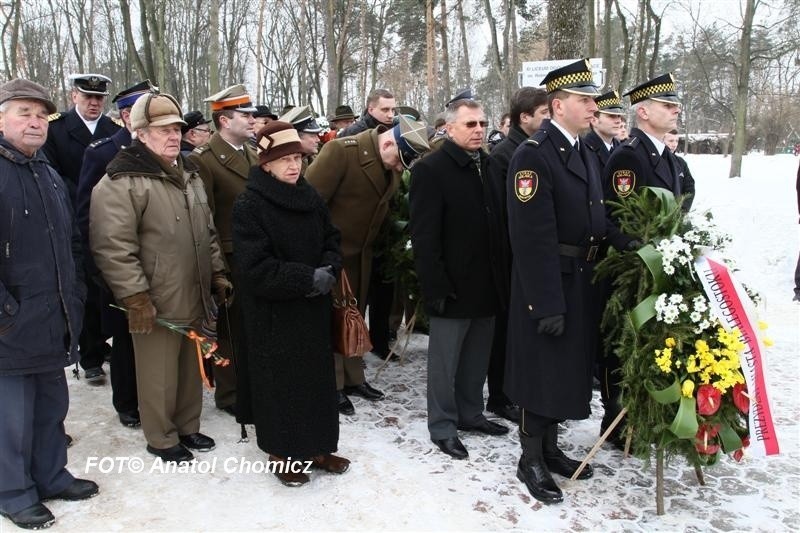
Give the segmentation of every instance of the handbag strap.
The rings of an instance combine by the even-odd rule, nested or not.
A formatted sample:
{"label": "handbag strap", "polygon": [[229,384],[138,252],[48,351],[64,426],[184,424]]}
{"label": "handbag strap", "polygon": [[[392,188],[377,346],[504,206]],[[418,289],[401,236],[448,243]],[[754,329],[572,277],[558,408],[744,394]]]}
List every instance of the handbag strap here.
{"label": "handbag strap", "polygon": [[348,277],[344,268],[342,268],[339,281],[340,289],[340,293],[343,301],[347,301],[355,298],[350,285]]}

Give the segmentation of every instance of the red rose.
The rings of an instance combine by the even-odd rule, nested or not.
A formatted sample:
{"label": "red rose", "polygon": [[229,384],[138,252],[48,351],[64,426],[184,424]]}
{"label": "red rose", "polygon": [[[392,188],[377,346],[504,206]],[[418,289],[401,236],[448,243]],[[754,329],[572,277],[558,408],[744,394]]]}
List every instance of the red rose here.
{"label": "red rose", "polygon": [[718,436],[719,425],[701,424],[696,435],[695,447],[698,452],[702,454],[711,455],[715,454],[720,450],[720,445],[712,441]]}
{"label": "red rose", "polygon": [[742,413],[747,414],[749,413],[749,407],[750,399],[747,393],[747,388],[745,384],[735,384],[732,389],[732,397],[734,404]]}
{"label": "red rose", "polygon": [[706,384],[699,387],[697,393],[697,413],[703,416],[707,416],[715,414],[718,410],[721,404],[721,392],[711,385]]}

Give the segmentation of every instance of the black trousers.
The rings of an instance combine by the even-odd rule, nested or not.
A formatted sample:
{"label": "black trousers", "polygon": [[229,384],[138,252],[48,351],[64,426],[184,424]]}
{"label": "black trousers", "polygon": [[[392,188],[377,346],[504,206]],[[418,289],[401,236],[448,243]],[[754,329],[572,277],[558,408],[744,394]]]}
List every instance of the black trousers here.
{"label": "black trousers", "polygon": [[795,272],[795,283],[794,294],[796,297],[800,297],[800,256],[798,256],[798,260]]}
{"label": "black trousers", "polygon": [[543,437],[550,426],[560,423],[562,421],[555,419],[540,415],[525,409],[521,409],[521,415],[519,424],[521,433],[527,436],[538,437]]}
{"label": "black trousers", "polygon": [[87,289],[87,296],[84,306],[83,326],[79,338],[79,345],[81,357],[80,365],[84,370],[103,366],[105,356],[109,350],[109,346],[105,343],[107,336],[103,333],[101,315],[101,309],[102,301],[101,290],[89,276],[85,278]]}
{"label": "black trousers", "polygon": [[112,402],[116,411],[130,413],[138,410],[138,400],[135,361],[132,339],[127,330],[113,335],[113,343],[111,351],[110,377],[112,389]]}
{"label": "black trousers", "polygon": [[15,513],[65,489],[71,484],[74,478],[65,468],[67,463],[66,439],[63,423],[69,407],[68,392],[64,369],[27,375],[0,376],[0,511],[8,514]]}
{"label": "black trousers", "polygon": [[488,390],[489,395],[488,397],[487,406],[504,406],[512,403],[503,390],[504,383],[506,356],[506,346],[508,313],[506,308],[498,311],[495,317],[495,326],[489,365],[487,374]]}
{"label": "black trousers", "polygon": [[385,258],[381,256],[374,256],[372,263],[372,268],[368,296],[368,306],[370,338],[375,352],[388,352],[391,329],[389,324],[395,292],[395,283],[385,281],[384,264]]}

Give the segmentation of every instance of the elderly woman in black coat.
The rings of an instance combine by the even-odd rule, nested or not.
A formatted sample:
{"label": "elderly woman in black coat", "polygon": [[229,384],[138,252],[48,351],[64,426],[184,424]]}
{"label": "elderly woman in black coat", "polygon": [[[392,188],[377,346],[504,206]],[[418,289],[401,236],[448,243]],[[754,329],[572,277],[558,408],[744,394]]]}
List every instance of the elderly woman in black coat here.
{"label": "elderly woman in black coat", "polygon": [[238,402],[239,422],[256,424],[258,446],[270,455],[275,475],[286,485],[295,486],[309,482],[306,465],[334,473],[344,473],[351,462],[331,454],[337,450],[339,429],[331,335],[332,289],[341,266],[340,233],[332,224],[325,202],[301,175],[301,143],[296,131],[289,123],[272,121],[259,132],[256,140],[260,165],[251,169],[246,190],[237,198],[233,213],[234,258],[237,265],[237,297],[241,298],[245,352],[240,354],[239,383],[244,386]]}

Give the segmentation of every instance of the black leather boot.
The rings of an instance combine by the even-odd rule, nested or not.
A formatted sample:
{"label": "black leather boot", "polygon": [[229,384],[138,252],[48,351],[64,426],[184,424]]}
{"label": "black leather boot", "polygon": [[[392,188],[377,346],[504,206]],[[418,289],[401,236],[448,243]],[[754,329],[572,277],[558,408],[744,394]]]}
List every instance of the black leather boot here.
{"label": "black leather boot", "polygon": [[522,449],[522,454],[518,465],[517,476],[520,481],[524,482],[530,493],[534,498],[546,504],[559,503],[563,501],[563,493],[553,479],[547,466],[544,461],[541,436],[530,436],[519,432]]}
{"label": "black leather boot", "polygon": [[[544,461],[549,471],[561,475],[565,477],[570,478],[579,467],[581,462],[568,457],[557,447],[557,423],[549,426],[543,439],[543,451]],[[590,479],[593,475],[593,469],[591,465],[587,464],[576,479]]]}

